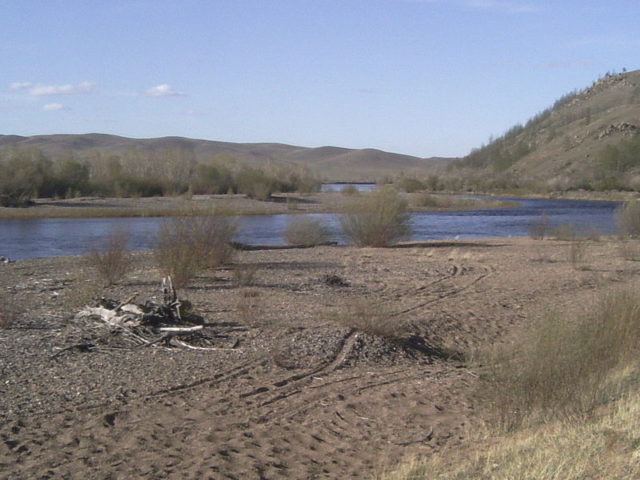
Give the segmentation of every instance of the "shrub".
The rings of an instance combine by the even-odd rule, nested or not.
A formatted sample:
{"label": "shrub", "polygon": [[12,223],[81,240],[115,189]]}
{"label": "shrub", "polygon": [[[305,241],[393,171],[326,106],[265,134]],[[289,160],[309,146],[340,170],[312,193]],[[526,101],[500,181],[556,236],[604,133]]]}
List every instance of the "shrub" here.
{"label": "shrub", "polygon": [[0,329],[10,328],[17,318],[19,314],[19,312],[15,305],[7,298],[4,295],[0,294]]}
{"label": "shrub", "polygon": [[128,244],[130,239],[130,235],[128,231],[117,228],[110,232],[101,244],[94,244],[89,251],[87,258],[89,264],[96,272],[99,278],[108,285],[112,285],[122,278],[130,268],[131,264],[131,255],[128,249]]}
{"label": "shrub", "polygon": [[425,190],[426,186],[423,182],[414,177],[402,177],[396,182],[399,189],[404,191],[408,193],[412,193],[420,191]]}
{"label": "shrub", "polygon": [[557,226],[553,230],[553,236],[558,240],[571,241],[575,239],[577,235],[574,227],[570,224],[562,224]]}
{"label": "shrub", "polygon": [[256,277],[258,270],[258,264],[236,264],[233,269],[234,283],[238,286],[246,287],[255,285]]}
{"label": "shrub", "polygon": [[231,218],[210,215],[206,216],[175,217],[162,223],[157,234],[157,243],[155,255],[158,264],[163,274],[172,276],[175,287],[182,288],[196,275],[201,271],[208,268],[215,268],[230,261],[233,254],[233,249],[231,241],[236,231],[236,226]]}
{"label": "shrub", "polygon": [[511,428],[532,422],[553,420],[567,416],[587,414],[604,401],[609,401],[621,392],[637,365],[637,356],[640,350],[640,301],[633,292],[620,292],[604,298],[592,311],[577,318],[556,315],[543,318],[513,344],[498,349],[489,358],[490,367],[481,384],[480,395],[489,407],[492,417],[501,426]]}
{"label": "shrub", "polygon": [[262,171],[257,169],[247,168],[237,173],[236,180],[238,193],[246,194],[250,198],[261,200],[266,200],[270,198],[272,193],[277,190],[277,181]]}
{"label": "shrub", "polygon": [[351,184],[346,184],[339,190],[342,194],[350,196],[359,194],[359,190],[358,189],[355,185]]}
{"label": "shrub", "polygon": [[544,211],[540,216],[534,219],[529,223],[529,227],[528,229],[530,238],[538,240],[543,240],[548,233],[550,225],[550,220],[549,215]]}
{"label": "shrub", "polygon": [[288,243],[294,245],[313,246],[328,242],[331,237],[331,231],[322,219],[308,217],[294,217],[289,219],[284,234],[285,239]]}
{"label": "shrub", "polygon": [[631,261],[640,261],[640,244],[635,240],[624,240],[620,241],[619,250],[622,257],[626,260]]}
{"label": "shrub", "polygon": [[634,237],[640,236],[640,200],[634,200],[625,203],[616,210],[616,218],[618,225],[621,234]]}
{"label": "shrub", "polygon": [[367,194],[348,203],[345,208],[345,212],[340,219],[340,223],[345,236],[358,246],[385,247],[400,239],[408,237],[410,233],[409,218],[407,211],[407,202],[394,190],[390,188],[384,188]]}
{"label": "shrub", "polygon": [[400,337],[403,332],[403,323],[386,308],[378,302],[368,299],[359,299],[347,305],[346,311],[338,317],[338,321],[345,326],[360,332],[375,336],[393,339]]}
{"label": "shrub", "polygon": [[571,239],[569,243],[568,258],[569,262],[575,267],[584,260],[587,242],[585,238],[580,236],[576,236]]}

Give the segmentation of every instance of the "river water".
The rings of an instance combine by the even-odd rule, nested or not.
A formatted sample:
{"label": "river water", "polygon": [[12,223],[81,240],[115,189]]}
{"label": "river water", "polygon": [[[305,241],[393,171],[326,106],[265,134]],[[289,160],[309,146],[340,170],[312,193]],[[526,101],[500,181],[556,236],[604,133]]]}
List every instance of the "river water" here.
{"label": "river water", "polygon": [[[446,239],[455,238],[524,236],[528,234],[529,225],[544,212],[549,216],[551,225],[570,224],[580,230],[605,234],[615,232],[614,211],[618,204],[614,202],[515,198],[511,197],[499,197],[519,202],[518,206],[511,208],[478,210],[430,212],[416,212],[411,215],[412,235],[411,240]],[[83,254],[92,246],[116,227],[124,227],[131,235],[131,247],[138,250],[153,248],[156,231],[164,218],[132,218],[56,219],[0,219],[0,255],[14,259]],[[274,244],[283,243],[283,233],[290,216],[285,214],[238,217],[238,242],[257,244]],[[338,214],[310,214],[325,220],[334,233],[334,239],[340,243],[346,243],[340,232]]]}

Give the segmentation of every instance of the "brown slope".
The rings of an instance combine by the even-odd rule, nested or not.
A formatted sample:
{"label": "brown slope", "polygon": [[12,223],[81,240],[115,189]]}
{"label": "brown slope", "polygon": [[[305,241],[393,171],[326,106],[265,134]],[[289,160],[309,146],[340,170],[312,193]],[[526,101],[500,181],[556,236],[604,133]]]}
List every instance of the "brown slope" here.
{"label": "brown slope", "polygon": [[[488,178],[497,174],[509,175],[520,183],[532,185],[536,188],[562,189],[597,183],[600,154],[607,145],[616,145],[640,131],[640,71],[604,76],[588,87],[560,98],[552,107],[530,119],[524,127],[517,126],[495,141],[465,157],[458,165],[463,167],[462,172],[454,170],[458,174],[471,170]],[[528,150],[527,155],[517,155],[522,149]]]}

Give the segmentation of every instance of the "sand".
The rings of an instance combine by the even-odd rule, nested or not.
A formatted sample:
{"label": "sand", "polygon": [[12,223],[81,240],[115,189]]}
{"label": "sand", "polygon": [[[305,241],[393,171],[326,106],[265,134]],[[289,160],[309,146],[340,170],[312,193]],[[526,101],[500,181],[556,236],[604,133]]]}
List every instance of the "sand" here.
{"label": "sand", "polygon": [[[480,421],[472,405],[479,374],[463,354],[506,340],[540,316],[564,309],[579,311],[609,289],[636,284],[640,264],[622,257],[618,240],[606,238],[586,243],[580,261],[570,262],[570,242],[519,238],[414,243],[386,249],[342,247],[237,252],[235,262],[255,269],[254,285],[238,285],[231,266],[201,275],[178,294],[189,299],[216,336],[215,350],[170,349],[154,346],[132,348],[73,317],[94,293],[121,300],[136,291],[140,300],[157,296],[160,276],[148,254],[138,253],[131,272],[118,285],[100,289],[82,257],[35,259],[0,265],[1,285],[6,304],[22,311],[8,328],[0,329],[0,478],[17,479],[358,479],[371,477],[410,455],[429,455],[444,448],[464,448],[466,438]],[[88,342],[97,346],[89,351],[68,347]]]}

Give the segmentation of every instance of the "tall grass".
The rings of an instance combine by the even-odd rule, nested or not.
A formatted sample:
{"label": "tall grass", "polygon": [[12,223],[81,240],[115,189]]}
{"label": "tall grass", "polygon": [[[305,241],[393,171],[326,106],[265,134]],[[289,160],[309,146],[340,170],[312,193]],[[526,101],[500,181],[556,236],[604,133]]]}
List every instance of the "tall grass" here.
{"label": "tall grass", "polygon": [[340,222],[344,235],[358,246],[386,247],[400,239],[408,237],[410,233],[409,216],[407,209],[407,201],[391,188],[383,188],[353,199],[345,205],[345,211],[340,218]]}
{"label": "tall grass", "polygon": [[480,393],[480,398],[492,421],[504,428],[510,429],[529,424],[588,414],[599,405],[619,395],[625,388],[630,372],[636,369],[640,347],[640,300],[633,291],[612,294],[606,297],[590,312],[576,318],[560,315],[544,318],[536,324],[518,341],[508,347],[495,350],[487,360],[490,366],[485,376]]}
{"label": "tall grass", "polygon": [[639,432],[640,428],[640,356],[640,301],[634,291],[621,291],[604,297],[589,313],[576,317],[561,315],[544,318],[510,345],[499,347],[480,359],[485,371],[480,377],[476,400],[477,408],[489,422],[472,432],[469,447],[411,460],[400,464],[394,471],[378,476],[385,480],[428,480],[434,478],[445,480],[479,479],[488,480],[537,480],[632,479],[640,478]]}
{"label": "tall grass", "polygon": [[232,239],[236,231],[236,225],[232,218],[210,215],[208,216],[178,217],[166,220],[161,225],[157,233],[156,248],[154,252],[157,263],[163,274],[172,276],[175,286],[179,288],[185,287],[190,280],[203,270],[210,268],[215,268],[230,261],[233,254]]}
{"label": "tall grass", "polygon": [[584,421],[561,422],[516,432],[502,437],[488,438],[489,432],[479,434],[471,454],[468,449],[447,450],[422,459],[415,458],[402,464],[392,472],[381,475],[378,479],[391,480],[569,480],[604,479],[633,480],[640,478],[640,459],[638,455],[638,432],[640,428],[640,396],[634,394],[613,403],[605,410]]}

